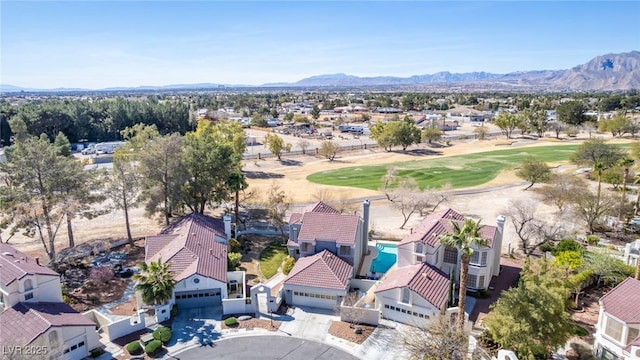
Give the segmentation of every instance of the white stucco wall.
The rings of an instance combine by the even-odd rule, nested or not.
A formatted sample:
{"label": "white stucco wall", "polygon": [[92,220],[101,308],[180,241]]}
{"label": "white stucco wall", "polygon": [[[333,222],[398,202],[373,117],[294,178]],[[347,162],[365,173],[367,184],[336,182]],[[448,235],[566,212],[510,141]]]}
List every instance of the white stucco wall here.
{"label": "white stucco wall", "polygon": [[[383,317],[389,319],[411,325],[418,325],[429,320],[430,319],[418,317],[408,313],[410,311],[429,316],[429,318],[432,318],[440,313],[440,309],[438,309],[430,303],[411,290],[410,303],[406,304],[400,302],[401,296],[401,289],[398,288],[376,293],[376,303],[379,304],[380,310]],[[405,312],[394,310],[385,306],[386,305],[405,310]]]}
{"label": "white stucco wall", "polygon": [[[2,287],[3,294],[8,306],[12,306],[20,302],[62,302],[62,293],[60,281],[60,277],[53,275],[28,275],[23,278],[15,281],[7,287]],[[31,280],[33,290],[26,290],[25,287],[26,280]],[[25,293],[33,293],[33,298],[29,300],[25,300]]]}
{"label": "white stucco wall", "polygon": [[114,340],[121,337],[140,330],[146,328],[145,320],[144,315],[144,310],[138,310],[138,314],[130,317],[124,317],[121,319],[114,321],[108,325],[109,340]]}

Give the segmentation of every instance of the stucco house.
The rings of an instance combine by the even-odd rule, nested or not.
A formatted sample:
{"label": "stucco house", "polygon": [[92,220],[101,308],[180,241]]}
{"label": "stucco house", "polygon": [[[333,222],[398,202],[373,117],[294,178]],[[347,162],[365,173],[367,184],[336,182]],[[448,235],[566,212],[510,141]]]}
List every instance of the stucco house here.
{"label": "stucco house", "polygon": [[363,257],[366,253],[368,244],[368,223],[370,202],[366,200],[363,204],[363,218],[356,214],[349,214],[341,213],[325,203],[320,201],[307,207],[300,213],[293,213],[289,220],[289,238],[287,245],[290,256],[296,259],[317,254],[326,249],[353,266],[352,277],[360,266]]}
{"label": "stucco house", "polygon": [[426,263],[416,263],[395,270],[381,281],[375,291],[376,303],[380,307],[381,315],[385,318],[407,324],[419,324],[439,315],[447,308],[450,288],[450,281],[447,275],[438,269]]}
{"label": "stucco house", "polygon": [[594,347],[597,356],[606,359],[640,359],[640,280],[629,277],[599,299],[600,309],[599,316],[596,328]]}
{"label": "stucco house", "polygon": [[[451,209],[446,210],[431,214],[424,219],[420,224],[411,230],[411,234],[402,239],[398,246],[397,264],[398,268],[424,263],[430,265],[446,274],[453,274],[454,279],[459,279],[460,263],[460,254],[458,249],[447,247],[440,244],[440,235],[453,231],[452,222],[462,223],[466,217]],[[487,245],[479,248],[474,246],[469,268],[468,286],[470,290],[488,289],[491,278],[498,275],[500,270],[500,260],[505,217],[501,216],[497,218],[496,226],[486,225],[482,228],[480,235],[487,240]]]}
{"label": "stucco house", "polygon": [[298,260],[291,271],[285,279],[283,285],[284,295],[285,301],[289,304],[296,306],[307,306],[328,309],[333,309],[339,304],[347,293],[349,288],[349,282],[352,276],[353,270],[353,266],[343,259],[326,249],[320,252],[311,256],[303,257]]}
{"label": "stucco house", "polygon": [[636,266],[640,260],[640,238],[634,241],[625,245],[625,248],[623,257],[623,261],[627,264],[632,266]]}
{"label": "stucco house", "polygon": [[47,349],[45,353],[37,354],[44,358],[78,360],[89,356],[90,351],[100,346],[95,323],[63,302],[60,278],[58,273],[40,263],[38,258],[32,258],[5,243],[0,243],[0,250],[0,329],[0,340],[4,355],[12,355],[7,352],[16,347],[32,346],[32,349]]}
{"label": "stucco house", "polygon": [[[160,261],[165,264],[170,263],[170,269],[175,275],[175,285],[173,297],[168,305],[177,304],[179,308],[210,307],[222,306],[224,300],[231,296],[239,298],[244,302],[244,272],[227,271],[227,243],[231,235],[230,217],[226,216],[223,221],[194,212],[181,218],[172,224],[164,228],[159,235],[146,237],[145,246],[145,263]],[[161,312],[168,309],[161,308]],[[139,295],[137,300],[141,302]]]}

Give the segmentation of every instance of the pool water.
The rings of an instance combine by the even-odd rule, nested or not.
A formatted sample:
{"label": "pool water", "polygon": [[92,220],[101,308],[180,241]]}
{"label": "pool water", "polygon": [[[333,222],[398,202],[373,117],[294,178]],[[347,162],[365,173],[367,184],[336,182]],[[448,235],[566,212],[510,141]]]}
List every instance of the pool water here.
{"label": "pool water", "polygon": [[371,262],[370,272],[375,273],[385,273],[396,263],[397,257],[397,244],[387,244],[378,243],[376,246],[378,250],[378,257]]}

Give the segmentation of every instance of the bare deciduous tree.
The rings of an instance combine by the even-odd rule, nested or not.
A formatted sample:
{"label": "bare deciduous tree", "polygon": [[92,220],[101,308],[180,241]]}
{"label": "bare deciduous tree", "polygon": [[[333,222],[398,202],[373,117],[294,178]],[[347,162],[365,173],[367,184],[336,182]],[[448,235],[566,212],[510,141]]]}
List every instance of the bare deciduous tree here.
{"label": "bare deciduous tree", "polygon": [[297,144],[300,148],[301,149],[303,154],[306,154],[306,150],[309,148],[310,144],[310,142],[309,141],[305,139],[302,139],[298,141]]}
{"label": "bare deciduous tree", "polygon": [[563,174],[554,174],[551,179],[551,183],[536,190],[542,197],[544,202],[550,204],[555,205],[560,213],[564,212],[565,208],[571,203],[572,199],[579,189],[585,188],[586,184],[583,180],[576,176]]}
{"label": "bare deciduous tree", "polygon": [[513,225],[520,242],[520,247],[526,256],[530,256],[542,244],[547,241],[556,240],[558,236],[563,230],[563,228],[558,221],[550,223],[545,222],[539,218],[536,203],[530,200],[518,200],[510,200],[508,208],[505,212]]}
{"label": "bare deciduous tree", "polygon": [[267,198],[265,204],[268,216],[278,227],[282,235],[284,235],[284,218],[292,203],[291,196],[286,193],[280,187],[277,183],[273,182],[267,192]]}
{"label": "bare deciduous tree", "polygon": [[406,352],[409,358],[417,360],[428,359],[455,360],[461,360],[466,359],[468,342],[468,338],[462,333],[458,332],[453,321],[446,316],[442,315],[425,323],[419,324],[415,327],[408,327],[400,333],[400,345]]}
{"label": "bare deciduous tree", "polygon": [[355,291],[348,293],[343,300],[342,306],[339,307],[340,316],[342,321],[350,322],[350,328],[357,328],[358,325],[362,324],[366,314],[366,310],[364,308],[356,306],[356,304],[360,299],[359,292]]}
{"label": "bare deciduous tree", "polygon": [[422,217],[425,212],[434,212],[440,204],[447,201],[450,194],[451,185],[447,184],[440,189],[427,188],[421,191],[419,186],[413,178],[397,179],[397,171],[395,167],[390,167],[383,178],[383,185],[381,190],[392,204],[392,207],[400,211],[403,217],[403,222],[400,227],[402,230],[414,213],[418,212]]}

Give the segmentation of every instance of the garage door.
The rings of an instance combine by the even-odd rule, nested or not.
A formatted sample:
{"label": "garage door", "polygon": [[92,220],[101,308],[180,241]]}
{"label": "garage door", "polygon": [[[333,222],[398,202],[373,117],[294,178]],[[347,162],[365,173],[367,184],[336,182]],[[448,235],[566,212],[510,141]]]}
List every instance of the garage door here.
{"label": "garage door", "polygon": [[337,304],[337,299],[336,295],[319,294],[310,292],[294,291],[293,296],[293,305],[314,307],[326,309],[334,309]]}
{"label": "garage door", "polygon": [[88,354],[84,338],[81,340],[75,340],[70,342],[66,344],[63,351],[65,360],[80,360],[85,358]]}
{"label": "garage door", "polygon": [[221,290],[218,288],[216,289],[198,290],[194,291],[176,292],[175,295],[176,299],[176,303],[179,308],[186,308],[205,307],[210,306],[221,305]]}

